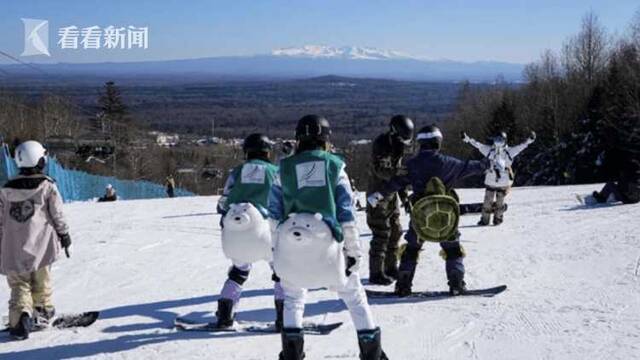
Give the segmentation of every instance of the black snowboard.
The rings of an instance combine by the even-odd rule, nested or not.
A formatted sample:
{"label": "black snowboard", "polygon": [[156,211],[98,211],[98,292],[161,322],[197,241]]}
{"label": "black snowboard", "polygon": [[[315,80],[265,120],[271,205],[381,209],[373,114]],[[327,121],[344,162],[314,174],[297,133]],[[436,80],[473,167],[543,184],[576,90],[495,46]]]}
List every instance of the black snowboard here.
{"label": "black snowboard", "polygon": [[[224,328],[220,328],[214,323],[207,323],[197,322],[178,317],[174,321],[174,326],[179,330],[184,331],[207,332],[213,333],[220,332],[243,332],[266,333],[274,334],[279,333],[276,328],[274,323],[268,323],[246,322],[236,321],[233,327]],[[304,333],[310,335],[327,335],[342,325],[344,323],[340,322],[327,324],[321,324],[308,322],[303,324]]]}
{"label": "black snowboard", "polygon": [[[99,311],[89,311],[89,312],[70,314],[61,314],[48,321],[37,318],[31,331],[39,331],[51,328],[60,329],[83,327],[87,327],[96,322],[99,317],[100,313]],[[2,332],[8,332],[10,328],[6,327]]]}
{"label": "black snowboard", "polygon": [[424,299],[447,298],[461,296],[469,296],[492,297],[503,292],[507,289],[507,285],[501,285],[495,287],[480,289],[467,290],[467,291],[456,296],[450,295],[448,291],[434,291],[414,292],[408,296],[400,297],[393,291],[386,291],[366,290],[367,297],[370,299],[386,299],[390,298],[405,299]]}
{"label": "black snowboard", "polygon": [[[468,204],[461,204],[459,205],[460,209],[460,215],[479,213],[483,212],[482,211],[483,203],[470,203]],[[497,207],[495,202],[493,202],[492,208],[492,212],[496,212],[495,211]],[[508,209],[508,204],[505,203],[503,206],[504,210],[505,213]]]}

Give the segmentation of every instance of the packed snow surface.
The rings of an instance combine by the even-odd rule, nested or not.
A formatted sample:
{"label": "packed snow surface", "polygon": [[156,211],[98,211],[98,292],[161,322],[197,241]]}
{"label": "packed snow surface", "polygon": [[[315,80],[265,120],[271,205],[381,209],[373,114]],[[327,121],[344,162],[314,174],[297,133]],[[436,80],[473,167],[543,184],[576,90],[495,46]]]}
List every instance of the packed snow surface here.
{"label": "packed snow surface", "polygon": [[[581,206],[574,194],[586,194],[599,186],[559,187],[515,188],[508,198],[509,208],[501,227],[476,227],[477,215],[463,216],[461,224],[462,240],[468,254],[466,259],[468,288],[477,288],[508,284],[509,290],[493,298],[460,298],[426,301],[405,300],[372,302],[373,313],[382,330],[383,346],[390,359],[640,359],[640,205]],[[0,359],[57,359],[80,358],[117,359],[276,359],[280,348],[280,336],[242,333],[187,333],[174,330],[171,323],[178,314],[198,320],[212,320],[218,292],[225,278],[229,263],[222,254],[215,196],[106,203],[73,203],[65,206],[71,226],[74,245],[72,259],[62,259],[53,266],[55,304],[59,312],[102,310],[102,316],[92,327],[73,330],[51,330],[32,334],[30,339],[20,342],[9,341],[5,332],[0,335]],[[358,359],[356,335],[347,311],[333,292],[310,291],[305,316],[319,322],[345,321],[343,326],[327,336],[306,336],[307,359]],[[260,262],[252,272],[238,310],[238,319],[263,322],[271,321],[274,315],[269,266]],[[436,244],[425,244],[413,287],[417,290],[446,290],[444,266]],[[481,202],[483,189],[461,190],[462,202]],[[9,292],[4,280],[0,285],[0,313],[6,316]],[[364,212],[358,213],[363,240],[371,239]],[[368,273],[365,265],[361,273],[365,279]]]}

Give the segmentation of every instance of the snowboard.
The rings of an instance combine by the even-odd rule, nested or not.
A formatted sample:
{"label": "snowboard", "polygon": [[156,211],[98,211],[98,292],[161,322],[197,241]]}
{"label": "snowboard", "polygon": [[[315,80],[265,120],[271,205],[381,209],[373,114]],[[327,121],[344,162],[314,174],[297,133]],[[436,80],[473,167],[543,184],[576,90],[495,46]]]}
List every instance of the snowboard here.
{"label": "snowboard", "polygon": [[[483,203],[470,203],[468,204],[461,204],[459,205],[460,209],[460,215],[479,213],[483,212],[482,211]],[[497,207],[495,202],[493,202],[492,207],[492,213],[494,212]],[[505,213],[508,209],[508,204],[504,203],[506,204],[503,204],[504,211]]]}
{"label": "snowboard", "polygon": [[[56,329],[63,329],[81,327],[87,327],[96,322],[99,317],[100,313],[99,311],[90,311],[88,312],[78,313],[72,314],[74,313],[61,314],[48,321],[44,319],[35,319],[33,328],[30,330],[33,332],[44,330],[51,328]],[[9,332],[8,324],[7,327],[1,330],[1,332]]]}
{"label": "snowboard", "polygon": [[[212,333],[225,332],[246,332],[261,333],[276,334],[280,332],[276,328],[274,323],[244,322],[240,321],[236,321],[234,326],[226,328],[220,328],[214,323],[207,323],[197,322],[179,317],[174,320],[174,325],[176,329],[183,331],[208,332]],[[309,322],[305,322],[303,326],[304,333],[310,335],[327,335],[339,327],[344,323],[340,322],[325,324],[321,324]]]}
{"label": "snowboard", "polygon": [[575,194],[577,202],[581,205],[588,206],[593,205],[597,205],[598,203],[595,198],[591,195],[583,195],[579,194]]}
{"label": "snowboard", "polygon": [[386,291],[366,290],[367,297],[370,299],[384,299],[388,298],[407,299],[427,299],[450,298],[461,296],[469,296],[492,297],[501,293],[507,289],[507,285],[501,285],[496,287],[468,290],[461,294],[454,296],[450,295],[448,291],[432,291],[412,292],[410,295],[402,297],[398,296],[394,291]]}

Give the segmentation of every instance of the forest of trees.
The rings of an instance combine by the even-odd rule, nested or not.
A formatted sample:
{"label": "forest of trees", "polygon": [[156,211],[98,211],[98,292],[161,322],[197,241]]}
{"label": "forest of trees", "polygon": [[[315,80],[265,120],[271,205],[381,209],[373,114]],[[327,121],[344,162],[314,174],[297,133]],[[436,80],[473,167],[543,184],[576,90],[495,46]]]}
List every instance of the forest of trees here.
{"label": "forest of trees", "polygon": [[[615,178],[622,171],[629,171],[630,163],[635,172],[640,166],[640,12],[639,10],[624,35],[612,36],[600,23],[596,14],[590,12],[583,17],[581,28],[577,34],[567,39],[560,51],[546,50],[539,60],[527,66],[524,72],[525,84],[517,87],[502,83],[487,89],[463,88],[455,114],[443,124],[449,136],[456,136],[461,130],[482,141],[504,129],[509,135],[509,143],[514,144],[524,140],[532,130],[536,132],[539,139],[516,160],[515,168],[517,184],[526,185],[592,183]],[[464,146],[461,141],[448,142],[446,151],[465,157],[477,156],[471,147]]]}

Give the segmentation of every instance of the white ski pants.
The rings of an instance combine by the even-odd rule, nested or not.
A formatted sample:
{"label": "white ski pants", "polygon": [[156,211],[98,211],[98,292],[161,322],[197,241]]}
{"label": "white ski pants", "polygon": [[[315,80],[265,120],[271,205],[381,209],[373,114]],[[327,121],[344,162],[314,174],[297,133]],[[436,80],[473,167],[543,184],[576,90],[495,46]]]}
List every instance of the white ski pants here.
{"label": "white ski pants", "polygon": [[[367,299],[365,291],[360,281],[358,273],[354,272],[349,276],[346,284],[339,288],[331,289],[337,291],[338,295],[346,305],[350,313],[353,323],[357,330],[370,330],[376,328]],[[295,286],[282,279],[282,286],[284,293],[284,315],[283,324],[285,328],[302,328],[307,289]]]}

